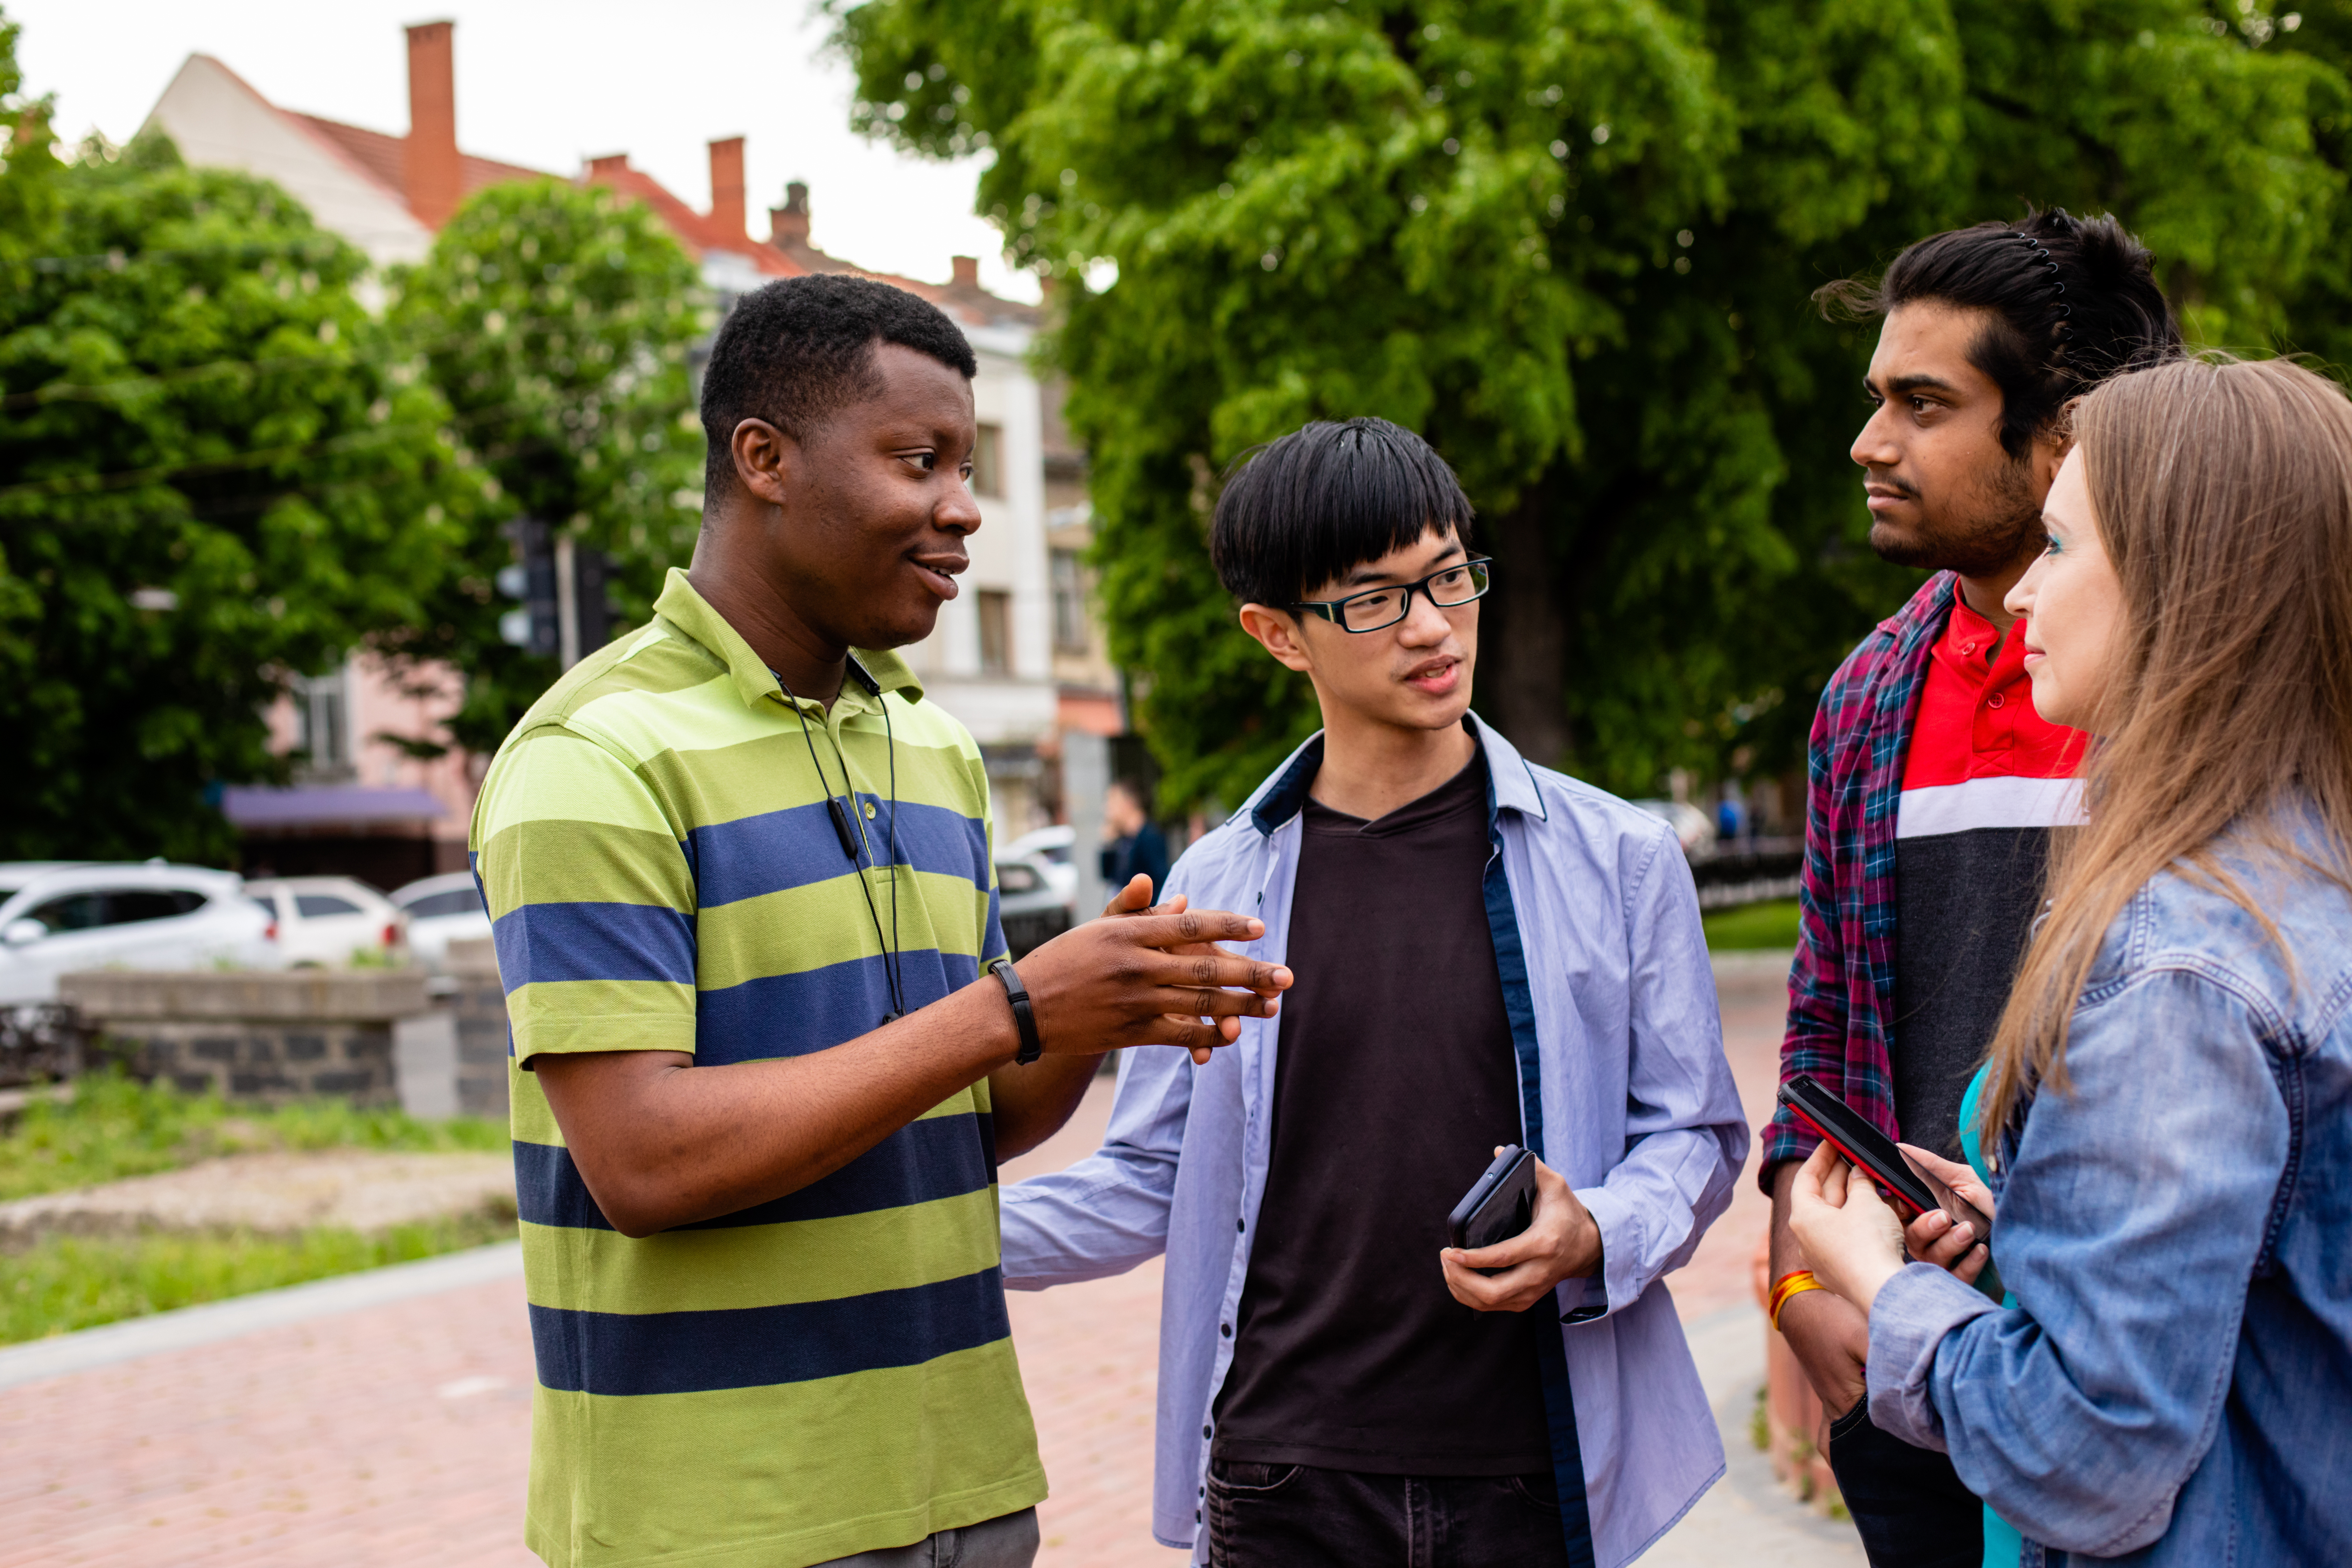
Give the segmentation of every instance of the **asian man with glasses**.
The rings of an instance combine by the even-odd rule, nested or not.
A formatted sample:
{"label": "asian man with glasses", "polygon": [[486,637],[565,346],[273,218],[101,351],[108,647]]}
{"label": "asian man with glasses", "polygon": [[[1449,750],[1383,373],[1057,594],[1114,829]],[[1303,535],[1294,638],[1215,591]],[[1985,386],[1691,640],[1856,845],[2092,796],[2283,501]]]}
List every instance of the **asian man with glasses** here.
{"label": "asian man with glasses", "polygon": [[[1748,1137],[1727,1061],[1691,875],[1665,826],[1595,789],[1529,763],[1469,711],[1482,598],[1497,566],[1471,549],[1471,509],[1445,462],[1411,431],[1371,418],[1308,425],[1243,460],[1216,507],[1212,551],[1246,632],[1313,686],[1325,724],[1226,823],[1188,849],[1160,894],[1258,914],[1265,932],[1248,951],[1295,973],[1277,1019],[1244,1021],[1237,1044],[1201,1065],[1172,1052],[1129,1058],[1103,1148],[1089,1160],[1004,1194],[1005,1284],[1031,1289],[1116,1273],[1165,1252],[1153,1533],[1222,1568],[1407,1561],[1444,1568],[1629,1562],[1722,1473],[1722,1447],[1661,1275],[1684,1262],[1730,1197]],[[1531,1226],[1477,1252],[1448,1248],[1447,1214],[1505,1144],[1540,1157]]]}

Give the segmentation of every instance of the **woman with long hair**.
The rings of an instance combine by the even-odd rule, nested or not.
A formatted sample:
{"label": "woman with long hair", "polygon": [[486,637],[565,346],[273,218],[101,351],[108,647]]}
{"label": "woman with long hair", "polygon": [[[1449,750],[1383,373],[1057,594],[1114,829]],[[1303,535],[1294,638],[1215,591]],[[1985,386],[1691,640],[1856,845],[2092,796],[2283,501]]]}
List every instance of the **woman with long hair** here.
{"label": "woman with long hair", "polygon": [[[1962,1479],[2024,1535],[2027,1564],[2121,1558],[2152,1564],[2352,1563],[2352,404],[2338,386],[2291,363],[2188,361],[2116,377],[2080,402],[2071,451],[2044,505],[2048,550],[2012,593],[2041,714],[2097,736],[2082,770],[2086,821],[2053,850],[2048,904],[1979,1079],[1977,1136],[1991,1181],[1944,1163],[1934,1167],[1994,1217],[1991,1247],[2011,1296],[2003,1309],[1932,1263],[1905,1263],[1895,1215],[1824,1145],[1798,1179],[1793,1225],[1815,1277],[1869,1313],[1871,1419],[1908,1443],[1948,1451]],[[1913,1251],[1950,1255],[1950,1221],[1931,1215],[1911,1227]]]}

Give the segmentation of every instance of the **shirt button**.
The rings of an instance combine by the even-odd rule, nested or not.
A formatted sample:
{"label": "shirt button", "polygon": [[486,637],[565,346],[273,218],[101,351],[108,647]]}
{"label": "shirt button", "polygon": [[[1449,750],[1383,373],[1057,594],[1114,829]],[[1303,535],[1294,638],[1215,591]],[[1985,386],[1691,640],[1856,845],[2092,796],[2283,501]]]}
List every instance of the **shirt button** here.
{"label": "shirt button", "polygon": [[1212,1434],[1212,1426],[1204,1425],[1203,1431],[1203,1436],[1204,1439],[1211,1437]]}
{"label": "shirt button", "polygon": [[1221,1324],[1221,1335],[1230,1338],[1233,1332],[1231,1323]]}
{"label": "shirt button", "polygon": [[1245,1231],[1245,1219],[1241,1219],[1237,1218],[1237,1232]]}
{"label": "shirt button", "polygon": [[2005,705],[2005,697],[2002,693],[1996,691],[1988,698],[1988,706],[1993,709],[2000,709]]}
{"label": "shirt button", "polygon": [[[1202,1522],[1202,1511],[1196,1509],[1195,1519],[1197,1523]],[[1202,1495],[1205,1496],[1204,1489]]]}
{"label": "shirt button", "polygon": [[864,806],[864,815],[869,820],[875,819],[877,815],[876,807],[872,802],[866,802]]}
{"label": "shirt button", "polygon": [[1964,655],[1969,655],[1975,651],[1976,644],[1972,641],[1967,641],[1959,644],[1959,652]]}

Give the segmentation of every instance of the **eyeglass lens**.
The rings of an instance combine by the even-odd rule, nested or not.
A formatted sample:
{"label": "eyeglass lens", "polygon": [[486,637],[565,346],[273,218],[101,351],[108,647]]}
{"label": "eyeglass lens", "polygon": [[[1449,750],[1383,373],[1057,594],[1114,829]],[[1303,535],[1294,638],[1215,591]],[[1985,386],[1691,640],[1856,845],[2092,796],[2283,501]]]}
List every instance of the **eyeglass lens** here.
{"label": "eyeglass lens", "polygon": [[1486,592],[1488,578],[1487,563],[1466,563],[1436,574],[1421,584],[1376,590],[1342,600],[1340,613],[1344,628],[1354,633],[1379,629],[1402,619],[1409,607],[1409,595],[1417,589],[1426,593],[1433,605],[1448,608],[1471,602]]}

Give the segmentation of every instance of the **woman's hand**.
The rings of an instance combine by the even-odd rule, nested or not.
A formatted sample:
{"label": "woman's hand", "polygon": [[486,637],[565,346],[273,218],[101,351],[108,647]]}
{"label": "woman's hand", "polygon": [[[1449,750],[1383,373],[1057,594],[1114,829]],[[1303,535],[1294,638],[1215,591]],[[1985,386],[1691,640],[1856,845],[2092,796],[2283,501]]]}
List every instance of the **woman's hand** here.
{"label": "woman's hand", "polygon": [[1867,1178],[1857,1175],[1831,1145],[1823,1142],[1799,1171],[1791,1190],[1790,1226],[1803,1250],[1805,1262],[1822,1286],[1867,1313],[1879,1289],[1903,1267],[1903,1230],[1893,1210],[1880,1198]]}
{"label": "woman's hand", "polygon": [[[1988,1262],[1987,1237],[1978,1235],[1973,1226],[1938,1209],[1923,1214],[1904,1229],[1905,1242],[1911,1258],[1944,1268],[1964,1282],[1973,1283]],[[1937,1156],[1914,1145],[1902,1144],[1905,1153],[1990,1221],[1995,1213],[1995,1200],[1969,1166]]]}

